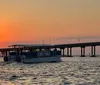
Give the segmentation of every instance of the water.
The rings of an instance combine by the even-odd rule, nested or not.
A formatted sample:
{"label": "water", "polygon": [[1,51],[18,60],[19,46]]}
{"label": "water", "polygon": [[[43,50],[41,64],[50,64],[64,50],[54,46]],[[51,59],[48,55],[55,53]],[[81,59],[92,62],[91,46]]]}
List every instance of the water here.
{"label": "water", "polygon": [[70,58],[62,58],[63,62],[55,63],[47,63],[31,64],[26,64],[13,62],[9,63],[6,63],[2,62],[2,58],[0,61],[0,85],[99,85],[100,83],[100,57],[93,57],[95,58],[89,57],[74,57]]}

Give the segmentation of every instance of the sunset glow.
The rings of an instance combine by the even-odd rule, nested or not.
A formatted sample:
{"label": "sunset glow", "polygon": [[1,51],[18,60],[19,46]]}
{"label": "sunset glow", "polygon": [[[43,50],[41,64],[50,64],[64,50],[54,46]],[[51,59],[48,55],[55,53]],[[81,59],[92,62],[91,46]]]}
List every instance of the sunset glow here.
{"label": "sunset glow", "polygon": [[[56,38],[71,37],[91,36],[100,36],[100,4],[99,6],[100,0],[0,0],[0,44],[1,42],[0,47],[15,43],[41,43],[41,39],[42,41],[44,39],[47,44],[49,42],[49,38],[56,39]],[[52,41],[52,43],[58,43],[58,41]],[[60,40],[59,43],[61,43]]]}

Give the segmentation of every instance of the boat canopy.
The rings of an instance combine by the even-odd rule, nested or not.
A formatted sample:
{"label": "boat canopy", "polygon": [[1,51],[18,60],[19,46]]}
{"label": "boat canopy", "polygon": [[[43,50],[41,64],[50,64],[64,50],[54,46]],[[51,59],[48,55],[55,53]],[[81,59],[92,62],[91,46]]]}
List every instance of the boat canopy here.
{"label": "boat canopy", "polygon": [[7,46],[9,47],[52,47],[54,45],[46,44],[16,44],[12,45]]}

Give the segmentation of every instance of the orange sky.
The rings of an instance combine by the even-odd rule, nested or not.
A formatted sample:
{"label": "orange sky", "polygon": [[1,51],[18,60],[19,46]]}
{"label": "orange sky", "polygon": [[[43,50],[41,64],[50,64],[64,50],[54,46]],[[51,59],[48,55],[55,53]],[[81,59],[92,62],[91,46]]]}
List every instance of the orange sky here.
{"label": "orange sky", "polygon": [[[59,37],[61,38],[66,37],[72,37],[91,36],[100,36],[100,4],[99,6],[100,0],[77,0],[15,0],[10,0],[8,1],[4,0],[0,0],[0,44],[1,47],[5,46],[9,44],[16,43],[22,43],[20,42],[28,43],[26,42],[35,43],[41,43],[41,40],[47,40],[44,42],[48,42],[48,38],[55,38],[55,39]],[[53,42],[58,43],[58,41],[52,41],[53,44]],[[60,40],[59,42],[61,42]]]}

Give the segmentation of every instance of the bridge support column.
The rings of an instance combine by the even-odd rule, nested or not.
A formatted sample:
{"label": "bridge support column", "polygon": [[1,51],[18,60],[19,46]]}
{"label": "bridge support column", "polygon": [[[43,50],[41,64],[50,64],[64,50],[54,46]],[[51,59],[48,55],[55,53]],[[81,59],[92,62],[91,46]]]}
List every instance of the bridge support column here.
{"label": "bridge support column", "polygon": [[62,49],[63,52],[61,53],[63,53],[62,56],[65,57],[65,51],[64,53],[65,48]]}
{"label": "bridge support column", "polygon": [[9,51],[4,52],[7,54],[5,55],[6,57],[9,56]]}
{"label": "bridge support column", "polygon": [[1,53],[2,57],[4,57],[4,52],[2,50]]}
{"label": "bridge support column", "polygon": [[[2,52],[0,50],[0,54],[2,55]],[[0,56],[1,57],[3,56]]]}
{"label": "bridge support column", "polygon": [[72,57],[72,47],[70,47],[70,57]]}
{"label": "bridge support column", "polygon": [[91,57],[96,57],[96,50],[95,46],[91,46]]}
{"label": "bridge support column", "polygon": [[4,52],[0,52],[2,53],[2,57],[7,57],[8,54],[7,51],[2,51]]}
{"label": "bridge support column", "polygon": [[7,58],[7,51],[5,51],[5,55]]}
{"label": "bridge support column", "polygon": [[72,47],[68,48],[67,49],[67,57],[72,57]]}
{"label": "bridge support column", "polygon": [[81,47],[81,57],[85,57],[85,47]]}
{"label": "bridge support column", "polygon": [[69,57],[69,48],[67,48],[67,57]]}
{"label": "bridge support column", "polygon": [[3,51],[1,52],[2,56],[3,57],[8,57],[9,55],[9,51]]}

